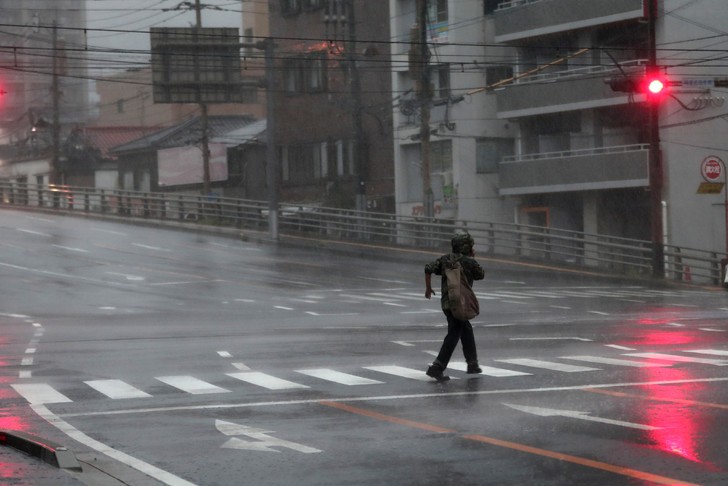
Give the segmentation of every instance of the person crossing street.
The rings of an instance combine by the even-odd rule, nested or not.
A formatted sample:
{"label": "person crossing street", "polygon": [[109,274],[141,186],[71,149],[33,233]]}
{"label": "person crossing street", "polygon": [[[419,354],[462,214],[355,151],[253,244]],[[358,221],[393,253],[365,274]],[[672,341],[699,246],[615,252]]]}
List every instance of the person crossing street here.
{"label": "person crossing street", "polygon": [[432,287],[432,274],[442,275],[441,296],[441,308],[446,317],[448,325],[448,331],[437,357],[426,371],[427,375],[439,381],[449,380],[449,376],[445,375],[444,372],[458,343],[462,342],[463,351],[467,365],[467,374],[477,374],[482,372],[478,363],[477,348],[471,323],[467,320],[456,319],[450,309],[447,280],[445,276],[445,268],[450,264],[456,261],[460,263],[470,285],[476,280],[482,280],[485,274],[484,270],[475,259],[474,246],[474,240],[469,233],[457,233],[451,240],[451,253],[446,254],[425,265],[425,298],[430,299],[435,293]]}

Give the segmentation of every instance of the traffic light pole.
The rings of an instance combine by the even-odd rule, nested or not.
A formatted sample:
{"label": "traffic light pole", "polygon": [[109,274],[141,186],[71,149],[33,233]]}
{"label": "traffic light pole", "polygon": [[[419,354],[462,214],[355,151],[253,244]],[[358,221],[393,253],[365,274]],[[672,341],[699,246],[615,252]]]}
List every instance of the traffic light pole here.
{"label": "traffic light pole", "polygon": [[[663,234],[663,204],[662,200],[663,184],[663,168],[660,147],[659,112],[660,104],[657,100],[647,100],[649,132],[649,183],[650,187],[651,239],[653,245],[652,260],[653,277],[664,278],[664,262],[665,254]],[[648,48],[649,54],[647,70],[648,77],[657,74],[656,36],[657,0],[648,0]]]}

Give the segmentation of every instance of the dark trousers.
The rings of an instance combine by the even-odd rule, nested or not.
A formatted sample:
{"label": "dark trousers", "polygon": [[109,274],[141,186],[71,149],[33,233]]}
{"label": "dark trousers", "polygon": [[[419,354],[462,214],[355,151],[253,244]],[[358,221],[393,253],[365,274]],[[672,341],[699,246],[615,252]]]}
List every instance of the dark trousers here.
{"label": "dark trousers", "polygon": [[473,329],[469,321],[462,321],[454,318],[450,310],[444,311],[448,324],[448,331],[435,362],[445,368],[446,368],[459,341],[462,341],[463,352],[467,363],[477,363],[478,359]]}

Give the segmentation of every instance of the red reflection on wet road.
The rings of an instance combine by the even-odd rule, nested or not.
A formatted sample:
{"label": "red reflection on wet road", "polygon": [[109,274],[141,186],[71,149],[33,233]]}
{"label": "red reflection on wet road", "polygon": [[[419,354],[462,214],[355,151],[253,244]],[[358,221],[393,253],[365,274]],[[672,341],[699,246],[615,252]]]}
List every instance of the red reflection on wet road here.
{"label": "red reflection on wet road", "polygon": [[[702,464],[714,469],[713,465],[707,463],[701,458],[700,449],[708,432],[708,428],[699,410],[694,406],[678,403],[682,400],[695,400],[695,395],[706,388],[705,383],[684,383],[675,385],[657,385],[640,387],[645,391],[646,399],[641,405],[645,423],[658,429],[648,431],[647,435],[651,442],[653,447],[666,452],[680,456],[690,461]],[[687,369],[663,369],[645,368],[641,370],[646,374],[645,381],[672,380],[687,380],[694,378]]]}

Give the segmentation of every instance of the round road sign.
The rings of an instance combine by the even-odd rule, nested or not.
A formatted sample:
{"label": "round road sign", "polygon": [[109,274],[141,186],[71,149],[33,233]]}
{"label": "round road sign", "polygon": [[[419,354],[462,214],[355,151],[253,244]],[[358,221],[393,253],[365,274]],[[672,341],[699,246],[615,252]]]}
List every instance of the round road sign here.
{"label": "round road sign", "polygon": [[709,156],[704,159],[701,165],[701,172],[704,179],[709,182],[717,182],[721,180],[723,176],[723,169],[724,165],[722,160],[715,156]]}

